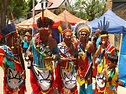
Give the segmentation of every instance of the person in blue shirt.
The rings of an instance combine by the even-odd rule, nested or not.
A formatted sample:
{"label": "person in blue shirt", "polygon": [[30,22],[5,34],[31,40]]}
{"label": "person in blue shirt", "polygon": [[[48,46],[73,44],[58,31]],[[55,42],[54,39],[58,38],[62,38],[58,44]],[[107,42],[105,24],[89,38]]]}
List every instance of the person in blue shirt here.
{"label": "person in blue shirt", "polygon": [[22,43],[23,53],[24,53],[24,57],[26,57],[26,50],[28,49],[30,42],[32,38],[32,30],[29,30],[25,32],[24,39]]}

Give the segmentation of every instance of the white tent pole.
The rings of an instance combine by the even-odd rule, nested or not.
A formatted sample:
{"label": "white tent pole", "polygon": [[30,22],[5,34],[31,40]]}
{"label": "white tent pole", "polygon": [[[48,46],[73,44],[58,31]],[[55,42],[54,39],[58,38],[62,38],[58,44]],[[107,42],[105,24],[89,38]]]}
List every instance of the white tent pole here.
{"label": "white tent pole", "polygon": [[34,34],[34,30],[35,18],[35,0],[33,0],[33,13],[32,11],[33,20],[32,33],[32,37]]}
{"label": "white tent pole", "polygon": [[120,51],[119,49],[118,60],[118,64],[119,66],[120,55],[122,44],[123,33],[121,33],[120,44],[120,48],[119,46]]}

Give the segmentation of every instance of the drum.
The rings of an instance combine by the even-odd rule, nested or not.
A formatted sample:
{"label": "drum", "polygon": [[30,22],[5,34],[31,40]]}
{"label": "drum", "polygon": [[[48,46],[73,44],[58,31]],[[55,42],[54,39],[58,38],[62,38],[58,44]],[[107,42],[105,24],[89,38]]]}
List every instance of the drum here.
{"label": "drum", "polygon": [[14,90],[20,87],[20,86],[24,81],[24,76],[23,78],[22,73],[16,70],[14,70],[10,68],[8,68],[7,71],[7,78],[6,76],[8,86],[12,89]]}
{"label": "drum", "polygon": [[49,90],[52,84],[52,71],[47,69],[48,68],[40,68],[34,65],[33,64],[32,69],[34,73],[36,78],[37,78],[37,82],[41,88],[43,90],[41,91],[45,91]]}
{"label": "drum", "polygon": [[45,57],[43,61],[45,61],[41,63],[44,63],[42,65],[44,66],[40,66],[35,64],[32,65],[32,70],[37,80],[38,85],[38,87],[39,85],[42,90],[43,91],[47,91],[51,88],[52,84],[53,76],[53,64],[52,59],[53,61],[52,57],[46,57],[46,59]]}
{"label": "drum", "polygon": [[71,90],[72,89],[75,87],[76,87],[76,69],[75,71],[76,63],[76,58],[70,58],[72,59],[65,58],[67,59],[62,59],[62,61],[60,65],[60,72],[62,80],[64,87]]}
{"label": "drum", "polygon": [[106,79],[105,75],[99,73],[99,74],[96,75],[96,83],[98,88],[101,89],[105,89],[106,83]]}

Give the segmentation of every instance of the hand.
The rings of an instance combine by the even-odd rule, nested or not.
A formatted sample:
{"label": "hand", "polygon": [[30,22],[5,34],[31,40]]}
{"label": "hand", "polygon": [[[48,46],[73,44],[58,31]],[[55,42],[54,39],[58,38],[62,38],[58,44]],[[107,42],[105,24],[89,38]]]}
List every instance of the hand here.
{"label": "hand", "polygon": [[52,56],[53,60],[56,60],[58,57],[59,56],[55,54],[53,55]]}
{"label": "hand", "polygon": [[94,66],[93,64],[92,69],[95,69],[95,65]]}
{"label": "hand", "polygon": [[27,52],[27,56],[29,57],[33,57],[33,56],[32,52],[28,51]]}
{"label": "hand", "polygon": [[74,61],[78,59],[75,58],[62,58],[63,61]]}

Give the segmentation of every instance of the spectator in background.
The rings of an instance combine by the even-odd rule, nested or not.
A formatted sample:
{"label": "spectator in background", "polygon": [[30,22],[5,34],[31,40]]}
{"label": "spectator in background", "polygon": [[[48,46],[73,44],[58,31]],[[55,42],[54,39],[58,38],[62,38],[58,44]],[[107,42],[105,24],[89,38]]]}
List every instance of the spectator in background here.
{"label": "spectator in background", "polygon": [[96,39],[97,37],[96,44],[96,49],[97,49],[100,43],[101,39],[101,30],[99,29],[97,29],[95,33]]}
{"label": "spectator in background", "polygon": [[22,43],[23,53],[24,53],[24,57],[26,57],[26,53],[25,55],[27,49],[29,46],[30,42],[32,38],[32,29],[30,29],[26,31],[24,37],[24,39]]}

